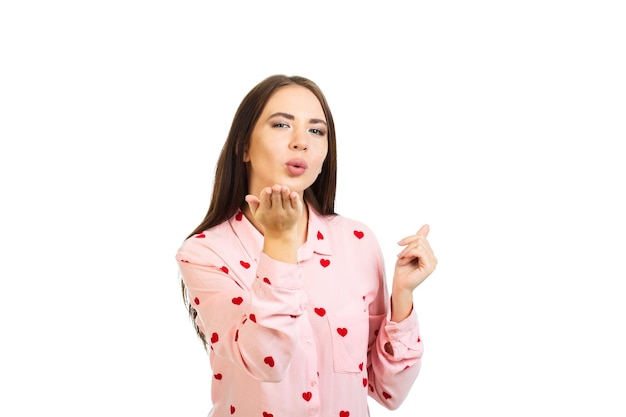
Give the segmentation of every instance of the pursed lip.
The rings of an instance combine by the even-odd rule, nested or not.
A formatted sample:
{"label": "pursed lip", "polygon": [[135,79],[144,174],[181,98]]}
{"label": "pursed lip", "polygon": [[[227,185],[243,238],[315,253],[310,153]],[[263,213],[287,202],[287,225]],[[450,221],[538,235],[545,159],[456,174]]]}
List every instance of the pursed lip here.
{"label": "pursed lip", "polygon": [[287,166],[305,169],[309,168],[307,162],[303,159],[299,158],[295,158],[290,160],[286,163]]}

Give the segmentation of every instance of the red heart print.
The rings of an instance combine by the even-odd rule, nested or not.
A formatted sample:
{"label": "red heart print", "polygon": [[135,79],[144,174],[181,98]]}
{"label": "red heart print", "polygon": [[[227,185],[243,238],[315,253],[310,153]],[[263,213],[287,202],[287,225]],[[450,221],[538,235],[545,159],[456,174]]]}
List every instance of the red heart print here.
{"label": "red heart print", "polygon": [[302,395],[303,399],[307,401],[308,403],[312,397],[312,393],[310,392],[304,392]]}
{"label": "red heart print", "polygon": [[321,259],[320,262],[321,265],[325,268],[330,265],[330,260],[326,259]]}
{"label": "red heart print", "polygon": [[219,339],[218,334],[214,332],[215,333],[212,333],[211,339],[211,343],[217,343]]}
{"label": "red heart print", "polygon": [[237,305],[241,305],[243,301],[243,298],[241,297],[236,297],[232,299],[232,303]]}
{"label": "red heart print", "polygon": [[417,343],[420,343],[421,342],[421,338],[419,337],[418,336]]}
{"label": "red heart print", "polygon": [[187,260],[181,259],[181,262],[185,263],[189,263],[189,261]]}
{"label": "red heart print", "polygon": [[238,340],[238,330],[236,330],[235,338],[235,342],[239,341]]}
{"label": "red heart print", "polygon": [[269,413],[264,411],[263,413],[263,417],[273,417],[273,414]]}
{"label": "red heart print", "polygon": [[197,305],[199,305],[200,302],[198,298],[199,297],[195,297],[194,299],[194,303]]}
{"label": "red heart print", "polygon": [[274,367],[275,363],[273,357],[271,356],[269,356],[264,358],[264,363],[271,367]]}
{"label": "red heart print", "polygon": [[236,215],[236,217],[235,215],[237,221],[241,221],[243,216],[243,214],[240,210]]}
{"label": "red heart print", "polygon": [[349,411],[346,411],[342,410],[341,412],[340,410],[339,416],[342,417],[349,417],[350,415]]}
{"label": "red heart print", "polygon": [[319,231],[317,233],[317,239],[319,240],[323,240],[324,238],[323,234]]}
{"label": "red heart print", "polygon": [[218,380],[221,380],[222,378],[222,374],[220,373],[216,374],[214,374],[214,378]]}
{"label": "red heart print", "polygon": [[234,406],[232,404],[230,407],[230,414],[234,414],[236,410]]}
{"label": "red heart print", "polygon": [[391,395],[386,392],[384,392],[382,393],[384,398],[386,399],[390,399],[391,397]]}
{"label": "red heart print", "polygon": [[254,313],[253,313],[249,315],[250,320],[256,323],[256,317]]}
{"label": "red heart print", "polygon": [[346,328],[337,328],[337,329],[338,334],[344,337],[347,335],[348,331]]}
{"label": "red heart print", "polygon": [[354,234],[358,239],[362,239],[364,235],[365,234],[361,231],[354,230]]}
{"label": "red heart print", "polygon": [[267,283],[268,285],[272,285],[271,284],[270,280],[266,277],[264,279],[263,277],[263,282]]}
{"label": "red heart print", "polygon": [[326,310],[323,308],[314,308],[315,313],[322,317],[326,314]]}
{"label": "red heart print", "polygon": [[364,365],[362,361],[359,365],[359,368],[362,372],[363,368],[363,364]]}
{"label": "red heart print", "polygon": [[242,260],[241,262],[240,260],[240,263],[243,267],[247,269],[250,268],[250,264],[249,263]]}
{"label": "red heart print", "polygon": [[367,378],[363,378],[362,383],[363,383],[363,387],[366,387],[367,386],[368,380]]}
{"label": "red heart print", "polygon": [[220,269],[225,273],[228,274],[229,271],[227,267],[226,266],[222,266]]}
{"label": "red heart print", "polygon": [[199,233],[201,234],[198,234],[194,237],[199,238],[204,238],[207,236],[203,233]]}

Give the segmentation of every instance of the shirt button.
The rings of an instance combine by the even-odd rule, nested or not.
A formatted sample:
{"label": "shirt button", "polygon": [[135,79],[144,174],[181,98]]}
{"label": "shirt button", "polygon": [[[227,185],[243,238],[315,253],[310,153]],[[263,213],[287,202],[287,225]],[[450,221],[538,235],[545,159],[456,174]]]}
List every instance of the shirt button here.
{"label": "shirt button", "polygon": [[308,339],[306,340],[305,341],[306,345],[311,345],[312,343],[313,342],[309,339]]}
{"label": "shirt button", "polygon": [[317,383],[316,381],[312,381],[311,384],[312,387],[315,387]]}

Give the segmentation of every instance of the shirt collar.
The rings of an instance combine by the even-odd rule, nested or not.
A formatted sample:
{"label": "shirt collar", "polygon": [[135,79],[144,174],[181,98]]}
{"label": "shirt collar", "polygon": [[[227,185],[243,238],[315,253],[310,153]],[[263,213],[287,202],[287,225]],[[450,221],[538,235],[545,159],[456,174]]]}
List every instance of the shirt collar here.
{"label": "shirt collar", "polygon": [[[315,253],[326,256],[331,256],[330,230],[329,225],[325,218],[316,212],[311,208],[309,208],[307,240],[298,250],[298,262],[307,260]],[[239,210],[235,215],[228,220],[231,228],[239,240],[250,259],[253,259],[257,262],[263,247],[263,236]]]}

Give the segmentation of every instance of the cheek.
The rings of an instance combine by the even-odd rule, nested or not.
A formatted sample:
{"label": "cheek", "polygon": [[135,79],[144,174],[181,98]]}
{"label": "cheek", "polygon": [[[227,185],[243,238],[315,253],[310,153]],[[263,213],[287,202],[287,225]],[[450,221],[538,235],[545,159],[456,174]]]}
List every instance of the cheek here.
{"label": "cheek", "polygon": [[323,165],[324,162],[328,156],[328,144],[326,143],[327,144],[323,147],[322,156],[321,160],[320,165]]}
{"label": "cheek", "polygon": [[323,166],[327,156],[327,152],[323,152],[320,156],[317,168],[317,174],[321,173],[323,168]]}

